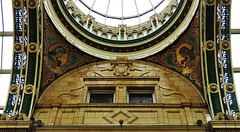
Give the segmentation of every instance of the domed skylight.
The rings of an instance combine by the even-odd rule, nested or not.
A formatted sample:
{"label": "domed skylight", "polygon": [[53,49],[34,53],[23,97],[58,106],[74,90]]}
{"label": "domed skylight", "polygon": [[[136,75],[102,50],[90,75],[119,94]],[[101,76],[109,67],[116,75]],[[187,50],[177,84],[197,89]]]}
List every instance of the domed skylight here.
{"label": "domed skylight", "polygon": [[139,24],[148,21],[150,17],[156,13],[158,14],[159,13],[169,4],[170,0],[75,0],[75,3],[78,7],[84,14],[93,16],[96,20],[96,21],[106,25],[113,26],[117,27],[118,25],[125,24],[128,26],[138,25]]}

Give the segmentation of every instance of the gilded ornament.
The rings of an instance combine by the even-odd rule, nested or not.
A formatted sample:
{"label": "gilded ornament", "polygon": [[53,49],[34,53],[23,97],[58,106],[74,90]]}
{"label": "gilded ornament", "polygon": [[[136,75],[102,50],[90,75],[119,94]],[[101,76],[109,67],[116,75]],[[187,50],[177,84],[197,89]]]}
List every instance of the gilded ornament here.
{"label": "gilded ornament", "polygon": [[15,8],[16,7],[20,7],[21,5],[21,4],[20,0],[15,0],[14,3]]}
{"label": "gilded ornament", "polygon": [[33,91],[33,87],[31,86],[27,86],[25,90],[27,93],[31,93]]}
{"label": "gilded ornament", "polygon": [[30,7],[33,7],[31,8],[35,7],[36,3],[34,0],[30,0],[28,3]]}
{"label": "gilded ornament", "polygon": [[226,87],[227,91],[232,92],[234,91],[234,87],[233,84],[227,84]]}
{"label": "gilded ornament", "polygon": [[216,92],[218,89],[218,88],[215,84],[211,84],[213,85],[210,85],[210,89],[212,92]]}
{"label": "gilded ornament", "polygon": [[225,4],[229,4],[230,1],[228,0],[223,0],[222,2]]}
{"label": "gilded ornament", "polygon": [[212,50],[214,47],[214,43],[212,42],[207,42],[206,46],[208,50]]}
{"label": "gilded ornament", "polygon": [[208,5],[209,4],[213,4],[214,0],[207,0]]}
{"label": "gilded ornament", "polygon": [[223,50],[224,48],[225,50],[229,48],[230,45],[229,42],[225,41],[222,43]]}
{"label": "gilded ornament", "polygon": [[14,85],[10,87],[10,92],[13,93],[17,92],[17,86]]}
{"label": "gilded ornament", "polygon": [[30,51],[33,52],[36,50],[36,44],[32,43],[34,44],[30,44],[29,47]]}
{"label": "gilded ornament", "polygon": [[22,45],[20,44],[15,44],[14,47],[15,51],[19,52],[20,51],[22,50]]}

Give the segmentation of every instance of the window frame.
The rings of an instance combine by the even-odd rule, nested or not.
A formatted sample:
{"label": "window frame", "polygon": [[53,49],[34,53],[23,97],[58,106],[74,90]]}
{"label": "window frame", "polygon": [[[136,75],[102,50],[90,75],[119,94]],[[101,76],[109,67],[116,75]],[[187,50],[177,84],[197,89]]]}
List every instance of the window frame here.
{"label": "window frame", "polygon": [[103,94],[113,94],[113,102],[111,103],[115,103],[115,90],[111,89],[112,90],[104,90],[98,89],[94,90],[95,89],[91,90],[88,90],[87,94],[86,103],[90,103],[91,95],[92,94],[100,94],[98,95]]}
{"label": "window frame", "polygon": [[[132,94],[152,94],[152,98],[153,102],[152,103],[156,103],[156,93],[154,89],[154,87],[151,89],[141,89],[141,88],[138,90],[132,90],[131,88],[127,90],[127,103],[130,103],[130,100],[129,95]],[[143,103],[138,103],[141,104]],[[151,103],[147,103],[150,104],[151,104]]]}

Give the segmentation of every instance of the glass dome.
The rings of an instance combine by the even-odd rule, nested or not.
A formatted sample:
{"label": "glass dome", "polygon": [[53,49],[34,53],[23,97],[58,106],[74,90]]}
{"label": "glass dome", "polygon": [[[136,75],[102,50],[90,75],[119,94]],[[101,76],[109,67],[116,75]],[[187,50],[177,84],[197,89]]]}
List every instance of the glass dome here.
{"label": "glass dome", "polygon": [[81,50],[94,56],[105,59],[114,60],[120,56],[128,57],[129,60],[140,59],[149,56],[162,50],[173,43],[185,30],[192,19],[197,9],[199,0],[127,0],[60,0],[46,0],[44,3],[47,13],[55,26],[58,30],[65,38],[69,42]]}
{"label": "glass dome", "polygon": [[128,26],[138,25],[139,24],[148,21],[151,16],[159,13],[169,4],[170,0],[75,0],[75,3],[77,6],[84,14],[92,16],[96,19],[97,22],[107,25],[116,27],[119,25],[123,25],[124,24]]}

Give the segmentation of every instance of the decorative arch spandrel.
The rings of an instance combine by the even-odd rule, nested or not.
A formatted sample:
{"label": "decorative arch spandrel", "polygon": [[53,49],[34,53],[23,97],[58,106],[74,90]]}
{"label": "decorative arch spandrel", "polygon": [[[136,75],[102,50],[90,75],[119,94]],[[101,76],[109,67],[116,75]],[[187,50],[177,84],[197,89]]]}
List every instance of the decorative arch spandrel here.
{"label": "decorative arch spandrel", "polygon": [[112,87],[116,88],[118,86],[126,87],[126,91],[130,87],[137,87],[141,88],[146,87],[153,87],[155,92],[156,103],[162,103],[167,104],[172,103],[179,104],[187,102],[196,103],[205,103],[204,99],[200,92],[191,82],[181,75],[167,68],[153,63],[141,61],[128,61],[124,62],[112,61],[100,61],[100,62],[88,64],[68,72],[56,80],[49,86],[46,89],[39,100],[38,104],[49,104],[53,103],[66,104],[71,104],[86,103],[87,93],[89,87],[105,88]]}

